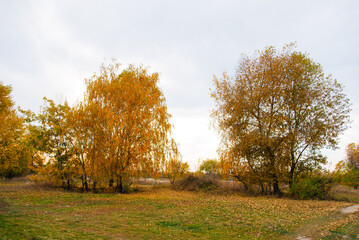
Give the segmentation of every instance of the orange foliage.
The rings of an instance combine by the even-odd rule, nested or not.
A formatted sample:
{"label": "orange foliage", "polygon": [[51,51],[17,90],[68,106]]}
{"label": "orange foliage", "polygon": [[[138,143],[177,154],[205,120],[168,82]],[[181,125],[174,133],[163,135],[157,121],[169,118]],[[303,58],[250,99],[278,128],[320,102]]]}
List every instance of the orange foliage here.
{"label": "orange foliage", "polygon": [[19,116],[14,108],[14,103],[12,100],[10,95],[11,91],[11,87],[4,85],[0,82],[0,177],[13,178],[11,177],[19,176],[25,172],[28,167],[26,150],[23,143],[24,137],[24,128],[23,119]]}

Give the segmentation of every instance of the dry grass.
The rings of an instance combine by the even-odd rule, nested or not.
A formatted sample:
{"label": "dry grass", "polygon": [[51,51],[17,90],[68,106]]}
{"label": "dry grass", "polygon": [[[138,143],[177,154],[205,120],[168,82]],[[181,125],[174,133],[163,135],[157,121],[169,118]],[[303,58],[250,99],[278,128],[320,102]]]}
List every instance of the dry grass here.
{"label": "dry grass", "polygon": [[355,189],[352,187],[345,187],[338,185],[336,186],[335,186],[331,193],[333,197],[333,199],[337,200],[342,201],[350,202],[359,204],[359,189]]}

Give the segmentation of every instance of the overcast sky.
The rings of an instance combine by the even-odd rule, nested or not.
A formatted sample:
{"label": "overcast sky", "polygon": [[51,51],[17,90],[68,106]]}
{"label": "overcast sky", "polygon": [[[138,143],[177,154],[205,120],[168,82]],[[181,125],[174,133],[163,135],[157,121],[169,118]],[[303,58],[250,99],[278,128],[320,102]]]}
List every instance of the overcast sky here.
{"label": "overcast sky", "polygon": [[102,62],[109,63],[113,57],[125,67],[129,64],[143,65],[149,67],[150,72],[160,72],[160,85],[167,100],[169,111],[173,116],[174,136],[179,145],[184,161],[188,161],[192,169],[196,167],[199,159],[214,158],[219,142],[216,131],[210,128],[209,114],[214,104],[209,94],[212,83],[213,75],[220,75],[224,70],[233,74],[242,53],[250,54],[271,45],[280,48],[286,43],[297,42],[297,50],[308,53],[313,60],[323,65],[325,73],[331,74],[345,86],[345,92],[352,102],[352,127],[342,135],[339,149],[335,151],[324,151],[329,160],[329,167],[333,168],[338,161],[344,158],[346,145],[351,142],[359,143],[359,1],[340,0],[260,1],[251,0],[245,1],[194,1],[153,1],[149,0],[137,1],[112,1],[108,0],[92,1],[50,1],[9,1],[1,0],[0,8],[0,81],[13,87],[12,97],[18,106],[38,112],[44,96],[59,101],[67,99],[71,104],[82,97],[84,90],[84,79],[97,72]]}

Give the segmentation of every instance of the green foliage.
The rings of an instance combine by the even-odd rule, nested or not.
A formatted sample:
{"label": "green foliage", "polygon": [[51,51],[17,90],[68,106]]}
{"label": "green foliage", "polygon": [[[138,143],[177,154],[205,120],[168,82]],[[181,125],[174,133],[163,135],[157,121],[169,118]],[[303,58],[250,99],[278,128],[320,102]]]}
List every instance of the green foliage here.
{"label": "green foliage", "polygon": [[351,168],[344,174],[343,173],[342,180],[342,184],[352,187],[357,188],[358,185],[359,187],[359,169]]}
{"label": "green foliage", "polygon": [[346,150],[347,155],[345,160],[340,162],[336,165],[335,174],[336,181],[344,186],[353,187],[357,189],[359,185],[359,144],[351,143],[349,143]]}
{"label": "green foliage", "polygon": [[335,172],[335,178],[336,182],[345,186],[349,187],[353,187],[357,189],[359,185],[359,169],[354,168],[350,168],[346,165],[345,165],[340,168],[337,168]]}
{"label": "green foliage", "polygon": [[204,172],[210,174],[214,174],[219,172],[219,165],[217,160],[213,159],[208,159],[204,161],[203,161],[200,166],[199,170],[202,172]]}
{"label": "green foliage", "polygon": [[73,147],[71,129],[69,123],[68,115],[71,109],[67,102],[60,104],[55,103],[53,100],[44,98],[44,103],[39,114],[32,116],[36,123],[28,125],[29,133],[30,134],[29,141],[34,149],[32,153],[40,152],[48,157],[45,165],[39,164],[35,169],[38,175],[33,178],[39,180],[46,180],[51,182],[55,185],[70,188],[72,183],[76,180],[72,179],[76,173],[76,166],[72,160],[73,154]]}
{"label": "green foliage", "polygon": [[322,200],[327,199],[330,195],[331,190],[333,187],[335,182],[333,177],[327,173],[323,173],[317,172],[318,173],[305,174],[298,176],[290,188],[290,192],[291,196],[297,199],[318,199]]}
{"label": "green foliage", "polygon": [[352,143],[347,146],[347,155],[345,163],[344,172],[342,175],[342,184],[346,185],[347,186],[353,187],[357,189],[359,185],[359,144]]}

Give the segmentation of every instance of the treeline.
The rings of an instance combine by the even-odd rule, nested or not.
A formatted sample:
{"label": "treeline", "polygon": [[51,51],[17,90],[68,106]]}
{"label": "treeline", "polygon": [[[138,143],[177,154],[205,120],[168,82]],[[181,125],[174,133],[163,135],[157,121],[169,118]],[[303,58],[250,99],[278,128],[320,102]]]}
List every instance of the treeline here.
{"label": "treeline", "polygon": [[[332,199],[332,189],[337,185],[341,185],[350,188],[358,189],[359,183],[359,144],[350,143],[347,147],[345,159],[338,163],[334,171],[325,170],[319,164],[316,168],[311,168],[306,171],[301,172],[290,187],[285,181],[281,181],[281,189],[285,191],[285,195],[291,197],[298,199]],[[191,176],[180,180],[178,185],[187,184],[187,188],[197,188],[205,190],[212,187],[218,191],[241,191],[251,195],[268,195],[275,194],[270,184],[265,185],[259,181],[262,179],[255,178],[250,171],[245,171],[241,172],[241,180],[238,179],[238,175],[226,168],[227,160],[221,159],[207,159],[202,161],[196,172]],[[223,179],[243,183],[240,185],[229,185],[219,181]]]}
{"label": "treeline", "polygon": [[[22,117],[17,116],[9,96],[10,88],[4,86],[9,112],[3,113],[14,120],[14,128],[19,129],[13,132],[17,136],[4,133],[12,142],[13,146],[3,144],[2,148],[7,155],[2,161],[2,177],[12,177],[24,174],[28,165],[36,174],[32,179],[49,181],[55,185],[65,187],[69,189],[81,183],[82,190],[87,191],[91,188],[94,192],[98,188],[113,188],[122,193],[127,191],[134,177],[151,177],[155,178],[162,175],[171,176],[177,174],[178,170],[174,168],[174,164],[178,169],[189,166],[181,162],[181,156],[174,141],[171,137],[171,125],[169,121],[170,117],[162,91],[158,87],[158,73],[149,74],[145,68],[131,66],[121,72],[119,64],[114,63],[107,66],[102,66],[99,73],[86,80],[86,90],[83,100],[71,107],[67,102],[57,104],[52,100],[45,98],[39,114],[35,114],[29,111],[22,111]],[[6,152],[9,148],[12,152]]]}

